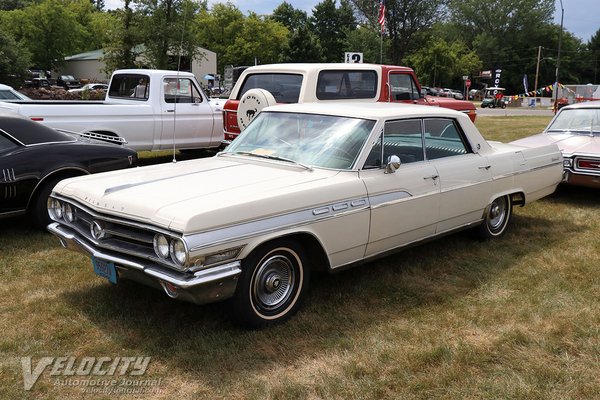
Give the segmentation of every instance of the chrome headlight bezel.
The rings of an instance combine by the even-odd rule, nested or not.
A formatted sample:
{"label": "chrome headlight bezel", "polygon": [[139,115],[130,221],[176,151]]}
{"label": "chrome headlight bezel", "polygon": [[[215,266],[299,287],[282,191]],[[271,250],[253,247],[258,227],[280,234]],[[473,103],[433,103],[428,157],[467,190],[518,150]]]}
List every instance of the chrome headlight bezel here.
{"label": "chrome headlight bezel", "polygon": [[169,258],[170,254],[170,246],[169,239],[163,234],[158,233],[154,235],[153,242],[153,246],[155,253],[160,259],[165,260]]}
{"label": "chrome headlight bezel", "polygon": [[66,221],[70,223],[74,222],[75,218],[75,211],[73,206],[69,203],[63,203],[62,206],[62,215],[65,221]]}
{"label": "chrome headlight bezel", "polygon": [[47,206],[48,212],[50,216],[53,220],[61,220],[63,217],[63,206],[61,201],[55,198],[50,197],[47,202]]}
{"label": "chrome headlight bezel", "polygon": [[172,261],[177,265],[184,268],[187,264],[189,257],[189,252],[186,244],[184,240],[180,238],[172,238],[169,245],[169,250]]}

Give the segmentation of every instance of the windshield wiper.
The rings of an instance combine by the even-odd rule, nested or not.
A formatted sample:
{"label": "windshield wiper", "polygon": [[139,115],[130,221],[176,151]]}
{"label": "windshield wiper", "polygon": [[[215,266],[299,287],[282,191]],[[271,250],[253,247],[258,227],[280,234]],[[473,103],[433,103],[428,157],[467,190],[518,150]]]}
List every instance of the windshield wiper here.
{"label": "windshield wiper", "polygon": [[308,170],[312,171],[314,169],[310,166],[296,161],[295,160],[279,156],[266,154],[259,154],[251,152],[245,151],[238,151],[229,154],[236,154],[245,155],[272,160],[280,161],[294,164],[302,167]]}

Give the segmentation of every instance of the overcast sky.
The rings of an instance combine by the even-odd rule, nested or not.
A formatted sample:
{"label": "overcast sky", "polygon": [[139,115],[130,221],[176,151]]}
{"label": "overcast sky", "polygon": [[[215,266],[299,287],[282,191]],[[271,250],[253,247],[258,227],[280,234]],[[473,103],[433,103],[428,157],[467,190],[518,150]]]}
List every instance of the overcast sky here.
{"label": "overcast sky", "polygon": [[[563,24],[565,29],[581,39],[586,43],[591,37],[600,27],[600,0],[562,0],[564,11],[564,20]],[[259,14],[269,14],[284,0],[230,0],[243,12],[253,11]],[[323,0],[287,0],[296,8],[306,11],[310,14],[314,6]],[[105,0],[106,8],[111,9],[123,7],[123,0]],[[561,9],[560,4],[560,0],[556,0],[555,23],[560,24]],[[209,0],[209,3],[218,3],[218,0]]]}

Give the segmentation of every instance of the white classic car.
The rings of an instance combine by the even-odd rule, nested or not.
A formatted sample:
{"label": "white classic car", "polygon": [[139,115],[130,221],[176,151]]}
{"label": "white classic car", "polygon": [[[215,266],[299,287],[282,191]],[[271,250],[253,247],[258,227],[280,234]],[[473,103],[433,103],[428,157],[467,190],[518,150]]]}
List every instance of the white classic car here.
{"label": "white classic car", "polygon": [[65,180],[57,184],[47,204],[53,222],[47,229],[59,238],[64,247],[90,254],[95,272],[114,283],[127,278],[162,289],[171,297],[200,304],[229,299],[235,320],[248,326],[260,327],[283,321],[296,312],[308,285],[311,270],[318,268],[334,272],[438,235],[465,228],[473,228],[484,239],[504,234],[514,205],[520,206],[552,193],[562,178],[562,156],[554,143],[535,148],[485,141],[467,115],[446,108],[378,103],[328,104],[305,103],[267,107],[225,151],[209,158],[139,168]]}
{"label": "white classic car", "polygon": [[600,189],[600,101],[589,101],[568,106],[561,108],[557,114],[541,134],[522,139],[514,143],[529,146],[538,146],[550,143],[556,143],[559,147],[564,158],[564,183],[571,185],[582,186]]}

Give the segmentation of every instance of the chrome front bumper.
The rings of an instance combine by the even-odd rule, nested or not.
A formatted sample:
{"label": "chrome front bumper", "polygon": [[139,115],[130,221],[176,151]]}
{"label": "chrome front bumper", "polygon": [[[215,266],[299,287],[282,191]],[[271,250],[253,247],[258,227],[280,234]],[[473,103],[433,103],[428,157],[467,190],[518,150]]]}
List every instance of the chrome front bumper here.
{"label": "chrome front bumper", "polygon": [[129,279],[162,290],[170,297],[198,304],[204,304],[223,300],[233,296],[236,288],[238,277],[241,272],[241,261],[234,261],[193,273],[184,273],[153,265],[147,265],[135,260],[125,258],[121,255],[96,249],[89,244],[86,239],[70,229],[58,223],[48,225],[47,230],[59,238],[61,245],[67,249],[73,250],[102,260],[114,263],[119,279]]}

